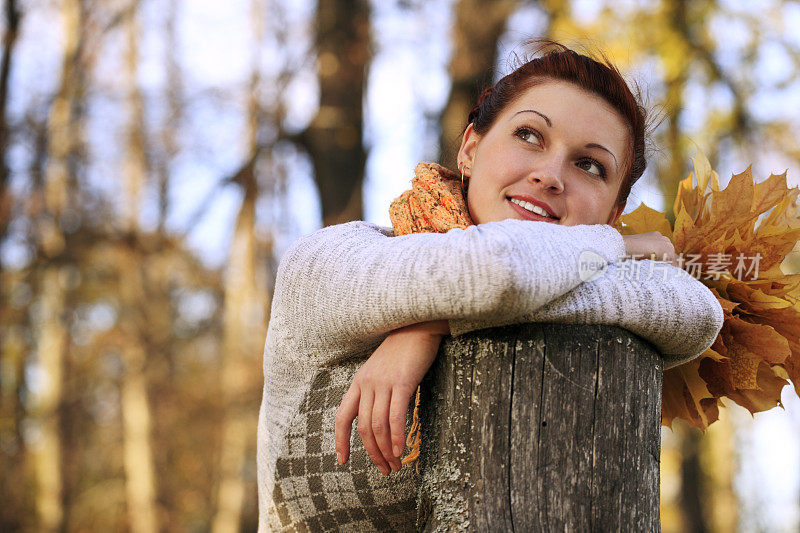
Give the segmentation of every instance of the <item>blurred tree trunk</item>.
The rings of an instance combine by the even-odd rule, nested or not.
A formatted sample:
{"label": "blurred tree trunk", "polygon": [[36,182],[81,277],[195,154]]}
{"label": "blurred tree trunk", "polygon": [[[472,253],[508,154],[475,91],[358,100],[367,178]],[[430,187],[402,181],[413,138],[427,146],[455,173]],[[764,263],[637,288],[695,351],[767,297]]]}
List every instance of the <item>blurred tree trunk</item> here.
{"label": "blurred tree trunk", "polygon": [[[0,529],[20,529],[22,516],[17,516],[24,510],[21,495],[25,492],[11,486],[19,479],[16,468],[23,467],[23,447],[17,416],[20,406],[19,397],[25,349],[19,328],[14,335],[11,327],[14,322],[12,305],[10,301],[11,284],[7,278],[3,257],[0,253],[0,340],[0,352],[5,369],[0,378],[0,442],[4,444],[0,454],[0,468],[4,473],[0,483],[0,493],[5,495],[7,503],[4,510],[0,510]],[[6,113],[9,97],[9,78],[18,31],[20,16],[16,0],[6,0],[4,13],[5,23],[4,45],[0,65],[0,247],[5,240],[11,219],[13,202],[9,188],[9,170],[7,158],[9,140],[9,126]],[[14,376],[9,381],[4,380],[9,376]]]}
{"label": "blurred tree trunk", "polygon": [[146,177],[145,133],[144,128],[143,101],[138,79],[139,48],[137,43],[141,37],[139,29],[137,10],[139,6],[139,0],[135,0],[129,7],[125,17],[125,29],[127,40],[127,51],[125,59],[128,92],[126,101],[128,120],[126,152],[123,168],[123,193],[124,197],[122,226],[127,233],[134,234],[138,232],[138,219],[141,208],[141,199]]}
{"label": "blurred tree trunk", "polygon": [[684,517],[685,531],[692,533],[703,533],[709,530],[706,518],[705,500],[703,496],[709,492],[705,482],[706,477],[700,462],[701,439],[703,438],[698,429],[682,426],[681,447],[682,460],[681,469],[681,498],[680,502]]}
{"label": "blurred tree trunk", "polygon": [[258,271],[266,268],[263,260],[259,260],[255,210],[259,194],[259,188],[255,173],[259,155],[258,133],[262,115],[260,100],[261,79],[259,71],[265,8],[261,0],[253,0],[251,4],[251,20],[253,24],[256,50],[249,91],[248,136],[250,159],[233,180],[243,191],[243,199],[237,218],[224,279],[224,298],[222,372],[222,394],[224,410],[220,456],[220,480],[217,497],[217,507],[212,526],[213,533],[233,533],[241,530],[242,511],[246,493],[244,474],[246,458],[255,441],[258,412],[249,403],[260,382],[254,378],[253,368],[258,368],[265,331],[264,310],[269,300],[263,288],[257,283]]}
{"label": "blurred tree trunk", "polygon": [[64,512],[62,501],[62,466],[60,428],[60,409],[62,401],[63,365],[64,352],[67,342],[67,331],[63,321],[64,297],[57,265],[44,268],[41,278],[40,289],[41,321],[38,325],[39,335],[37,341],[37,360],[47,380],[41,390],[37,395],[32,414],[38,421],[41,431],[40,440],[31,447],[37,479],[37,508],[41,531],[59,531],[62,527]]}
{"label": "blurred tree trunk", "polygon": [[496,62],[498,42],[505,29],[507,20],[518,5],[518,0],[460,0],[456,6],[456,15],[453,36],[453,53],[449,68],[451,88],[447,103],[441,115],[440,146],[439,162],[449,168],[456,169],[456,158],[460,144],[460,138],[467,124],[467,118],[479,95],[482,88],[492,83]]}
{"label": "blurred tree trunk", "polygon": [[166,90],[167,112],[161,132],[161,147],[162,151],[157,174],[158,180],[158,234],[162,236],[165,232],[166,219],[169,209],[169,184],[170,164],[179,152],[178,137],[178,131],[182,116],[183,79],[176,51],[179,45],[176,31],[178,0],[169,0],[167,11],[165,34],[166,44],[164,58],[166,66]]}
{"label": "blurred tree trunk", "polygon": [[704,437],[703,442],[701,461],[704,470],[708,475],[708,485],[706,494],[710,504],[710,514],[708,518],[713,531],[722,532],[733,532],[737,530],[739,504],[733,482],[737,463],[737,451],[734,445],[734,425],[730,410],[732,406],[726,402],[726,407],[720,410],[720,417],[717,422],[710,426]]}
{"label": "blurred tree trunk", "polygon": [[138,218],[140,210],[141,193],[145,183],[146,171],[143,106],[142,97],[137,78],[139,58],[138,43],[140,36],[137,13],[138,1],[129,7],[125,20],[127,43],[126,65],[128,94],[127,99],[128,129],[124,169],[124,182],[123,227],[129,238],[126,246],[122,246],[119,264],[120,272],[121,326],[124,334],[123,357],[125,369],[122,379],[120,399],[123,423],[124,463],[130,529],[135,533],[155,532],[158,528],[155,498],[155,480],[151,442],[151,416],[147,396],[146,364],[147,355],[142,338],[145,321],[141,315],[147,307],[144,295],[143,262],[138,243]]}
{"label": "blurred tree trunk", "polygon": [[[672,211],[672,206],[679,181],[684,178],[685,171],[687,167],[686,151],[682,141],[682,134],[680,121],[684,105],[683,97],[686,87],[690,61],[677,61],[667,55],[675,54],[676,50],[664,48],[662,52],[663,63],[665,67],[665,73],[666,93],[664,101],[667,122],[666,145],[669,155],[666,169],[662,170],[659,181],[660,186],[666,200],[667,217],[673,222],[675,215]],[[679,44],[681,49],[688,50],[688,33],[687,8],[686,0],[671,0],[663,3],[664,15],[669,28]]]}
{"label": "blurred tree trunk", "polygon": [[[669,159],[659,177],[660,186],[666,200],[667,217],[673,222],[676,214],[672,212],[678,182],[687,175],[689,164],[687,145],[681,125],[685,94],[692,67],[702,67],[707,78],[701,81],[708,87],[715,85],[727,88],[733,100],[724,116],[717,115],[710,119],[705,133],[708,137],[705,148],[713,167],[723,138],[730,138],[747,154],[752,154],[747,138],[754,130],[755,124],[747,111],[747,100],[753,89],[748,87],[748,80],[738,80],[724,71],[716,57],[715,45],[710,35],[710,21],[715,11],[720,11],[715,0],[703,0],[690,3],[686,0],[663,0],[659,9],[658,23],[663,29],[653,44],[663,67],[666,89],[664,104],[668,121],[665,143],[669,152]],[[751,61],[757,56],[758,38],[748,45],[750,49],[743,55]],[[753,20],[743,16],[742,21],[748,26],[753,26]],[[757,34],[761,29],[753,28]]]}
{"label": "blurred tree trunk", "polygon": [[367,66],[370,57],[369,8],[368,0],[319,0],[316,15],[316,44],[320,93],[319,110],[309,126],[300,136],[300,141],[311,157],[321,204],[323,225],[326,226],[363,218],[362,189],[366,154],[362,141],[363,126],[362,109]]}
{"label": "blurred tree trunk", "polygon": [[129,522],[131,531],[136,533],[157,531],[157,518],[155,504],[155,480],[150,435],[151,418],[147,395],[145,368],[147,356],[140,339],[142,323],[137,316],[138,310],[146,307],[142,291],[141,256],[135,249],[121,249],[120,261],[120,297],[123,308],[121,315],[124,338],[123,355],[125,371],[122,377],[120,400],[123,421],[124,461]]}
{"label": "blurred tree trunk", "polygon": [[[30,518],[33,514],[29,497],[30,483],[29,476],[30,468],[26,457],[27,452],[21,432],[21,424],[23,417],[23,404],[22,399],[24,387],[24,361],[30,350],[22,331],[31,327],[25,318],[10,316],[9,302],[3,301],[0,305],[5,308],[1,312],[6,313],[0,326],[2,341],[2,362],[5,368],[5,378],[9,381],[0,398],[0,440],[3,444],[0,454],[0,492],[3,496],[3,504],[0,508],[0,531],[19,531],[31,529],[32,523]],[[16,321],[16,327],[12,326]]]}
{"label": "blurred tree trunk", "polygon": [[242,508],[245,496],[245,482],[243,474],[247,452],[254,440],[258,414],[245,400],[251,397],[254,381],[254,368],[258,368],[264,321],[263,305],[265,296],[256,285],[256,267],[261,264],[256,256],[257,245],[255,233],[255,205],[258,195],[258,189],[251,164],[242,174],[244,196],[237,220],[231,246],[225,279],[224,294],[224,334],[222,360],[222,392],[224,411],[220,457],[220,480],[217,497],[217,507],[211,531],[218,533],[239,531]]}
{"label": "blurred tree trunk", "polygon": [[[11,215],[12,201],[8,188],[9,172],[7,157],[7,151],[9,143],[9,128],[6,111],[9,98],[9,77],[12,63],[14,48],[17,40],[20,15],[16,0],[5,0],[5,27],[4,44],[0,66],[0,244],[4,241]],[[3,261],[0,256],[0,276],[2,276]],[[2,299],[2,284],[0,284],[0,302]]]}
{"label": "blurred tree trunk", "polygon": [[36,360],[47,379],[41,390],[36,394],[32,414],[39,424],[41,435],[32,452],[37,481],[36,502],[41,531],[60,531],[64,525],[62,442],[60,431],[61,420],[63,373],[68,339],[62,265],[62,255],[65,249],[65,237],[60,226],[64,217],[74,217],[69,190],[75,182],[74,158],[77,145],[76,114],[81,87],[79,60],[82,46],[83,11],[79,0],[64,0],[61,5],[61,16],[64,30],[61,75],[58,89],[50,107],[47,122],[47,159],[43,185],[44,209],[37,221],[37,237],[42,254],[46,259],[41,268],[39,278],[39,299],[42,311],[39,324],[34,328],[38,333],[36,340]]}
{"label": "blurred tree trunk", "polygon": [[[170,176],[172,165],[179,152],[178,138],[182,115],[183,82],[181,69],[176,52],[179,46],[177,32],[179,0],[169,0],[166,6],[164,34],[165,46],[162,60],[166,67],[166,82],[164,94],[160,97],[166,101],[167,110],[160,127],[157,143],[154,176],[157,181],[157,225],[156,232],[159,254],[172,263],[173,244],[167,235],[166,223],[170,208],[169,195]],[[149,345],[152,353],[161,353],[160,362],[165,369],[158,382],[151,373],[149,383],[157,390],[150,392],[149,397],[153,405],[164,406],[176,406],[182,403],[177,376],[176,354],[177,346],[173,328],[176,319],[171,292],[174,283],[171,279],[170,269],[164,268],[148,269],[150,307],[148,327]],[[160,473],[157,485],[157,500],[163,511],[161,529],[169,531],[177,530],[180,523],[180,494],[183,484],[175,464],[175,458],[181,455],[181,442],[174,438],[176,419],[171,408],[169,416],[159,416],[154,419],[152,428],[153,460],[156,471]]]}

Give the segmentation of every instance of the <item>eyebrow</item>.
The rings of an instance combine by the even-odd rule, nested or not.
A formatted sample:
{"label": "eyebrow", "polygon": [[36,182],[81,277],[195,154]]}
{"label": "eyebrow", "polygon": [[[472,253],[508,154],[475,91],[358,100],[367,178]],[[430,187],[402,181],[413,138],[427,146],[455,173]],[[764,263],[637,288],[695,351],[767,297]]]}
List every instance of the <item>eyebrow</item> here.
{"label": "eyebrow", "polygon": [[[552,123],[550,119],[545,115],[535,110],[531,109],[527,109],[516,112],[511,118],[521,113],[530,112],[534,113],[538,115],[544,119],[548,127],[552,127]],[[585,145],[585,148],[598,148],[604,150],[609,153],[614,160],[615,166],[619,166],[616,158],[614,154],[607,148],[599,144],[595,143],[589,143]]]}
{"label": "eyebrow", "polygon": [[548,127],[552,127],[552,123],[550,119],[545,115],[537,111],[530,109],[526,109],[524,110],[518,111],[518,112],[514,114],[511,118],[521,113],[527,112],[531,112],[536,114],[542,117],[546,122],[548,126]]}
{"label": "eyebrow", "polygon": [[615,156],[610,150],[603,146],[599,144],[595,143],[590,143],[584,146],[587,148],[599,148],[609,153],[614,160],[615,165],[618,169],[618,165],[617,160]]}

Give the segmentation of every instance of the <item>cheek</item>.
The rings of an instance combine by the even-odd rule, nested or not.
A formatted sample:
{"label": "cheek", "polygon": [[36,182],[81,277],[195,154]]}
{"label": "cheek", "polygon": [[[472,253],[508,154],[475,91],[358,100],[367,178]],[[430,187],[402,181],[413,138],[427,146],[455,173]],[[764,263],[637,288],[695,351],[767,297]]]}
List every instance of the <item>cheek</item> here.
{"label": "cheek", "polygon": [[467,192],[467,205],[470,217],[475,224],[479,224],[484,222],[484,207],[482,204],[482,195],[479,187],[474,187],[471,182]]}
{"label": "cheek", "polygon": [[499,152],[495,154],[492,174],[497,185],[504,187],[526,176],[536,164],[536,158],[529,155],[520,154],[513,150],[508,150],[503,153]]}
{"label": "cheek", "polygon": [[497,186],[505,186],[507,181],[529,169],[532,162],[530,156],[526,157],[512,141],[503,142],[493,138],[483,143],[479,148],[476,154],[474,170],[486,180]]}
{"label": "cheek", "polygon": [[574,180],[569,194],[570,200],[570,211],[576,215],[593,219],[602,218],[606,218],[614,203],[615,197],[604,191],[598,191],[596,188],[588,186],[579,180]]}
{"label": "cheek", "polygon": [[467,191],[467,204],[472,221],[477,225],[494,219],[494,215],[498,208],[496,200],[497,196],[496,185],[479,178],[475,180],[473,177],[470,181]]}

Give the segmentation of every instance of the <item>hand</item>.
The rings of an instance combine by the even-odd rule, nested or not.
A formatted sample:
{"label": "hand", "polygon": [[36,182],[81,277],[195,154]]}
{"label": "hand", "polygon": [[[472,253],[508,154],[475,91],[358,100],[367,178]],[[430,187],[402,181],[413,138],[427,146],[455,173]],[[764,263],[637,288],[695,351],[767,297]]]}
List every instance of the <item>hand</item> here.
{"label": "hand", "polygon": [[357,372],[338,409],[335,420],[335,445],[339,463],[343,464],[348,460],[352,422],[358,415],[358,430],[367,453],[384,475],[401,469],[400,458],[404,450],[406,417],[411,396],[434,361],[445,331],[449,332],[446,321],[437,321],[410,326],[391,332]]}
{"label": "hand", "polygon": [[678,266],[677,259],[673,244],[669,238],[656,231],[651,231],[645,233],[630,235],[623,235],[627,255],[637,255],[656,260],[668,262],[674,266]]}

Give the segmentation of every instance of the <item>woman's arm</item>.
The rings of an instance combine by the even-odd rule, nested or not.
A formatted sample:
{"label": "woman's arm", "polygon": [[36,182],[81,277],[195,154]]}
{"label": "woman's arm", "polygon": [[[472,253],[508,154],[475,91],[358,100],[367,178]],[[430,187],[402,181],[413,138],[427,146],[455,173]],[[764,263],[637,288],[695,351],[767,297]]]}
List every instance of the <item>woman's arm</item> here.
{"label": "woman's arm", "polygon": [[355,222],[325,228],[296,241],[283,256],[277,277],[270,328],[280,341],[325,346],[326,357],[335,358],[356,347],[374,345],[391,331],[408,325],[439,320],[488,320],[499,317],[505,320],[518,320],[583,283],[578,266],[582,253],[589,251],[606,263],[616,260],[625,252],[623,237],[609,225],[560,226],[543,222],[504,220],[447,232],[390,237],[374,224]]}
{"label": "woman's arm", "polygon": [[407,326],[391,332],[359,369],[341,402],[335,418],[335,444],[338,462],[343,465],[349,458],[352,421],[358,416],[358,431],[367,453],[384,475],[388,475],[390,471],[399,471],[401,467],[400,457],[405,447],[405,432],[407,412],[412,395],[435,359],[441,340],[449,329],[446,321],[436,321]]}
{"label": "woman's arm", "polygon": [[415,331],[421,333],[426,333],[432,335],[438,335],[442,336],[451,334],[449,323],[447,320],[440,320],[436,321],[423,322],[409,326],[403,329],[410,331]]}
{"label": "woman's arm", "polygon": [[454,320],[449,323],[453,335],[459,335],[474,330],[521,322],[551,322],[618,325],[638,335],[652,343],[663,356],[665,370],[698,357],[713,344],[723,324],[723,311],[716,297],[704,284],[681,269],[666,263],[647,260],[628,261],[609,264],[604,274],[596,279],[585,282],[566,294],[512,323],[503,319],[484,321]]}

